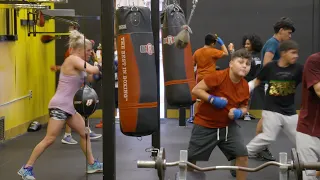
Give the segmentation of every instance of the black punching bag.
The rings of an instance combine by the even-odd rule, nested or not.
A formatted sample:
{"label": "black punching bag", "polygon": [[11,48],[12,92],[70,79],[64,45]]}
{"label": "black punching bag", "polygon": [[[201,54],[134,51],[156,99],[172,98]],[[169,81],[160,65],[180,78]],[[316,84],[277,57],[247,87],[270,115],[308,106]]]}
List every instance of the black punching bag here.
{"label": "black punching bag", "polygon": [[92,88],[87,85],[85,85],[78,90],[75,95],[73,101],[74,106],[77,112],[84,117],[87,118],[94,113],[99,102],[98,96],[93,88]]}
{"label": "black punching bag", "polygon": [[191,94],[192,90],[196,84],[194,69],[192,58],[191,42],[185,48],[181,49],[177,48],[174,44],[176,40],[175,37],[181,30],[182,25],[186,24],[185,19],[184,13],[181,7],[177,4],[169,4],[165,9],[162,15],[161,20],[163,24],[162,29],[162,44],[163,64],[164,76],[166,99],[169,105],[178,107],[183,106],[190,106],[195,102],[196,98]]}
{"label": "black punching bag", "polygon": [[150,9],[146,7],[135,6],[133,7],[124,6],[118,8],[116,12],[116,20],[118,63],[118,95],[119,105],[120,125],[121,131],[124,135],[137,137],[150,135],[158,129],[157,110],[157,81],[155,61],[153,35],[151,24],[151,16]]}

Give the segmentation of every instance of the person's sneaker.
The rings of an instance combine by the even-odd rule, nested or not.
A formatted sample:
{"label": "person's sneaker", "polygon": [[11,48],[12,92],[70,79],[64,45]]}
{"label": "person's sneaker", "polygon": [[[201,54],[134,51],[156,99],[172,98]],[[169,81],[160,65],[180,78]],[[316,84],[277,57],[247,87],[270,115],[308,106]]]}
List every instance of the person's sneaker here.
{"label": "person's sneaker", "polygon": [[25,168],[25,166],[22,166],[20,170],[16,173],[18,173],[18,175],[20,175],[23,180],[35,180],[35,178],[33,172],[33,167],[29,167]]}
{"label": "person's sneaker", "polygon": [[276,160],[268,148],[267,148],[263,150],[256,155],[260,158],[260,159],[270,161],[274,161]]}
{"label": "person's sneaker", "polygon": [[97,128],[103,128],[103,123],[101,119],[100,123],[95,126]]}
{"label": "person's sneaker", "polygon": [[96,134],[96,133],[92,131],[90,134],[90,139],[92,140],[97,139],[102,137],[102,134]]}
{"label": "person's sneaker", "polygon": [[258,154],[249,154],[248,152],[248,158],[251,159],[259,158]]}
{"label": "person's sneaker", "polygon": [[115,123],[118,124],[120,123],[120,119],[119,118],[115,118]]}
{"label": "person's sneaker", "polygon": [[87,166],[87,172],[88,174],[100,172],[103,172],[103,163],[101,163],[96,160],[95,159],[94,164],[90,165],[89,163]]}
{"label": "person's sneaker", "polygon": [[[236,159],[232,160],[231,159],[230,166],[236,166]],[[230,170],[231,175],[234,177],[236,177],[236,170]]]}
{"label": "person's sneaker", "polygon": [[61,141],[64,145],[65,144],[73,145],[79,143],[77,141],[73,139],[71,135],[69,135],[65,136]]}
{"label": "person's sneaker", "polygon": [[187,121],[189,123],[193,123],[194,119],[194,116],[190,117]]}
{"label": "person's sneaker", "polygon": [[248,112],[245,116],[244,114],[244,117],[243,117],[245,121],[250,121],[251,119],[250,115],[249,114]]}

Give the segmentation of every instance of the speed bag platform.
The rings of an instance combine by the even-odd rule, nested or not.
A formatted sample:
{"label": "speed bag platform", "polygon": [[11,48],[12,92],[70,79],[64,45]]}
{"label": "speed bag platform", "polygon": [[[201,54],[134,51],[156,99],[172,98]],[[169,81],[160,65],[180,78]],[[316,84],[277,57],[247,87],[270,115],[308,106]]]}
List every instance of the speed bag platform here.
{"label": "speed bag platform", "polygon": [[116,12],[116,19],[118,66],[118,92],[120,123],[121,132],[125,135],[138,137],[150,135],[158,129],[157,106],[157,81],[155,61],[153,35],[151,24],[151,14],[149,9],[145,7],[132,7],[125,6],[117,8]]}
{"label": "speed bag platform", "polygon": [[186,24],[185,18],[182,8],[177,4],[169,4],[165,9],[161,19],[163,24],[162,29],[162,43],[163,65],[164,72],[165,92],[167,103],[172,106],[178,106],[176,107],[186,106],[190,106],[195,102],[196,98],[191,94],[192,90],[196,84],[194,69],[192,58],[192,53],[190,41],[186,48],[182,49],[177,48],[174,44],[175,40],[174,39],[177,34],[182,30],[181,27]]}

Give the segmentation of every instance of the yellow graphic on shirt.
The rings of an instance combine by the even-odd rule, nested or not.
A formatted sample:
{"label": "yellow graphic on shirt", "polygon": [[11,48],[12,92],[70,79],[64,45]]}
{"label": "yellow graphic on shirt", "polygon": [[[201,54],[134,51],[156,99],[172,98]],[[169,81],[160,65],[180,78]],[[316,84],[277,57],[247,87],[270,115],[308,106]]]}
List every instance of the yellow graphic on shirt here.
{"label": "yellow graphic on shirt", "polygon": [[270,88],[269,91],[269,95],[274,96],[285,96],[290,95],[295,93],[296,86],[296,82],[294,81],[270,81],[269,84]]}

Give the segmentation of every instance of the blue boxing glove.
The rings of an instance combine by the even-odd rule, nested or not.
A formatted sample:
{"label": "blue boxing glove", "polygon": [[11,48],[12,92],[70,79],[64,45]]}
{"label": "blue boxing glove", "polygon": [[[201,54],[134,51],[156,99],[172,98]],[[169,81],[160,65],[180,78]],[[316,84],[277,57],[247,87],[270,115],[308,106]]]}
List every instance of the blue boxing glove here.
{"label": "blue boxing glove", "polygon": [[102,76],[102,74],[93,74],[93,78],[96,82],[97,81],[101,80]]}
{"label": "blue boxing glove", "polygon": [[217,42],[220,46],[224,45],[224,44],[223,40],[219,37],[217,38]]}
{"label": "blue boxing glove", "polygon": [[241,109],[234,109],[233,112],[234,116],[234,120],[235,120],[239,119],[242,115],[243,113]]}
{"label": "blue boxing glove", "polygon": [[215,96],[211,95],[210,95],[208,99],[208,103],[209,102],[212,104],[217,108],[221,109],[225,107],[226,106],[228,102],[224,99],[223,99],[220,97]]}

